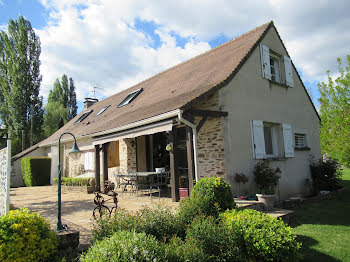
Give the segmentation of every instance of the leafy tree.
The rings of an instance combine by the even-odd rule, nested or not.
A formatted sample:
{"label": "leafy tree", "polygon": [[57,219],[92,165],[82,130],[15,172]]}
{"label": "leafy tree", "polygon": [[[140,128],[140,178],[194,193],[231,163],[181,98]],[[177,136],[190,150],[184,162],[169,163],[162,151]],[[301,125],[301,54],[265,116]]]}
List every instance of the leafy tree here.
{"label": "leafy tree", "polygon": [[60,128],[74,117],[77,113],[77,109],[75,88],[74,83],[72,78],[69,78],[69,82],[67,75],[64,74],[61,79],[61,81],[57,78],[54,83],[54,86],[52,90],[50,90],[48,98],[48,103],[46,107],[46,111],[44,119],[44,125],[45,135],[49,136]]}
{"label": "leafy tree", "polygon": [[15,154],[21,151],[21,145],[22,129],[26,135],[25,147],[28,147],[31,133],[31,121],[33,121],[33,143],[39,142],[42,137],[43,110],[42,107],[42,98],[39,94],[42,77],[39,70],[40,64],[39,58],[41,51],[40,40],[33,30],[29,21],[20,16],[15,22],[10,18],[7,31],[0,31],[0,119],[8,129],[13,139],[13,153]]}
{"label": "leafy tree", "polygon": [[319,100],[320,104],[321,128],[321,145],[323,153],[327,153],[330,157],[337,158],[342,163],[350,167],[350,55],[346,57],[347,64],[344,70],[341,59],[338,57],[338,63],[339,75],[334,81],[329,70],[328,73],[328,83],[323,82],[318,85],[320,96]]}
{"label": "leafy tree", "polygon": [[69,109],[64,107],[59,101],[52,101],[47,104],[45,108],[46,109],[46,113],[44,119],[44,126],[45,136],[49,136],[55,132],[64,125],[69,114]]}

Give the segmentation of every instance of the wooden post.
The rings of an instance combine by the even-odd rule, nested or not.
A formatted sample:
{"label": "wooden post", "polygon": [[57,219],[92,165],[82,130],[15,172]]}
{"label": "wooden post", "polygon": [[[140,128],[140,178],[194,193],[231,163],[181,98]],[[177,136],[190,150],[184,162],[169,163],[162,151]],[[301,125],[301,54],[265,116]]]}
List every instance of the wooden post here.
{"label": "wooden post", "polygon": [[97,192],[101,192],[100,185],[100,145],[95,145],[95,180],[96,184],[95,189]]}
{"label": "wooden post", "polygon": [[172,131],[170,134],[169,139],[170,144],[172,148],[170,152],[170,162],[171,182],[171,191],[173,203],[179,201],[179,175],[177,161],[177,148],[176,144],[177,140],[177,130],[175,126],[173,126]]}
{"label": "wooden post", "polygon": [[187,153],[188,171],[189,190],[189,196],[191,192],[194,184],[194,166],[193,147],[193,139],[192,130],[190,127],[186,126],[186,139]]}
{"label": "wooden post", "polygon": [[103,163],[103,169],[102,184],[103,188],[102,192],[105,193],[105,181],[108,180],[108,153],[107,151],[109,143],[106,143],[102,145],[102,149]]}

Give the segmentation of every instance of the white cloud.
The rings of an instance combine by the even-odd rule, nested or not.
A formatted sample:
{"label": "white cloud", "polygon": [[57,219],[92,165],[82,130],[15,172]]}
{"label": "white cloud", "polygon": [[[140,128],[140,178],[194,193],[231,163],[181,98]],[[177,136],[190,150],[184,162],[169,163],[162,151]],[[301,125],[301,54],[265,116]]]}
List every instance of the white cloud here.
{"label": "white cloud", "polygon": [[[311,82],[323,80],[326,69],[336,70],[336,58],[349,54],[350,34],[346,33],[350,25],[350,19],[347,13],[350,7],[350,2],[345,0],[336,2],[323,0],[315,1],[290,1],[272,0],[268,1],[252,0],[243,1],[238,4],[229,0],[205,1],[157,1],[71,0],[41,0],[42,4],[51,12],[47,28],[37,30],[42,42],[41,71],[43,75],[42,93],[46,96],[55,78],[66,73],[74,79],[78,88],[78,99],[88,95],[93,86],[104,88],[104,95],[111,95],[163,70],[209,49],[208,41],[214,39],[222,34],[232,38],[266,22],[273,20],[296,66],[302,70],[304,79]],[[155,33],[160,36],[161,44],[158,48],[151,48],[152,38],[138,31],[133,25],[136,18],[154,22],[159,26]],[[189,42],[182,48],[176,45],[176,40],[172,33],[188,38]]]}

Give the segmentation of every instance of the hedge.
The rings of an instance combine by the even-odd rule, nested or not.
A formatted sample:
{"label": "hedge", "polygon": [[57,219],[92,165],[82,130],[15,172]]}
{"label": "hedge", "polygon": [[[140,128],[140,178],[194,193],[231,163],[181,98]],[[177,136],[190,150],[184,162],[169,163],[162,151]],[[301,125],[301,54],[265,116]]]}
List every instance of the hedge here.
{"label": "hedge", "polygon": [[[61,177],[61,185],[72,186],[89,186],[90,184],[90,180],[93,178],[79,178],[65,177]],[[54,178],[54,184],[57,184],[58,178]]]}
{"label": "hedge", "polygon": [[39,186],[48,185],[50,184],[51,166],[51,158],[47,157],[29,157],[25,158],[21,158],[21,165],[24,182],[26,186]]}

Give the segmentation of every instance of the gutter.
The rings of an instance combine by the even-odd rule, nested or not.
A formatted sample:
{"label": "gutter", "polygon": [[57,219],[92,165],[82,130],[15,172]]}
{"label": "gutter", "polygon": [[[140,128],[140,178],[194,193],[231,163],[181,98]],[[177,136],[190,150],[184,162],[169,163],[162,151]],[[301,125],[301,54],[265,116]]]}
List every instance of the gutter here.
{"label": "gutter", "polygon": [[188,126],[192,129],[193,137],[193,150],[194,156],[195,174],[195,179],[197,183],[199,181],[198,170],[198,164],[197,147],[197,133],[196,126],[192,123],[184,118],[183,117],[183,110],[180,110],[178,114],[178,119],[183,123]]}

